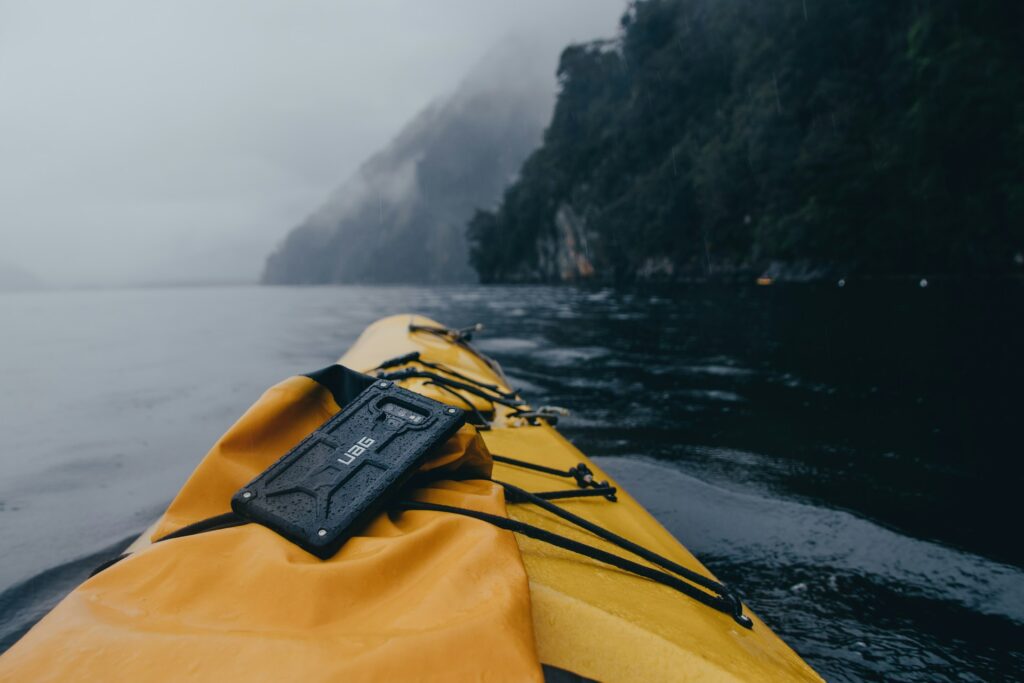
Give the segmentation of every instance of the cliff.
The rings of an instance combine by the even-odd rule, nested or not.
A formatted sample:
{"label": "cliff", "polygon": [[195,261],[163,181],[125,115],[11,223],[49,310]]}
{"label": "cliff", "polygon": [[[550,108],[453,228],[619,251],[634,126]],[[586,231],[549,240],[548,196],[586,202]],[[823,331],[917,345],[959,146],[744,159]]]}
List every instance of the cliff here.
{"label": "cliff", "polygon": [[1024,273],[1024,69],[1024,4],[994,0],[932,0],[926,3],[858,2],[764,2],[760,0],[644,0],[629,6],[617,38],[566,48],[558,69],[560,92],[542,144],[528,159],[496,209],[476,212],[468,227],[473,265],[483,281],[627,281],[767,273],[807,279],[833,274],[968,273]]}

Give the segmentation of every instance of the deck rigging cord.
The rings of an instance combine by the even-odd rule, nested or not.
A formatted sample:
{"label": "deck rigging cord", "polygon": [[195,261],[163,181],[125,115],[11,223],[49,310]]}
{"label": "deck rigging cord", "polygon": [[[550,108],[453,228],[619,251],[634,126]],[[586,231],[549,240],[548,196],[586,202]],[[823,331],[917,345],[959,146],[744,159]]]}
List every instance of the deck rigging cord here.
{"label": "deck rigging cord", "polygon": [[426,381],[425,385],[435,386],[449,394],[456,397],[467,406],[470,412],[470,416],[476,420],[471,423],[480,431],[487,431],[491,429],[491,423],[484,414],[470,401],[457,391],[446,386],[433,381]]}
{"label": "deck rigging cord", "polygon": [[[752,620],[743,613],[742,603],[737,594],[723,584],[700,574],[550,502],[556,499],[615,495],[615,488],[606,485],[562,491],[530,492],[505,482],[490,480],[502,487],[508,504],[532,504],[662,569],[650,567],[568,537],[514,519],[466,508],[416,501],[402,501],[392,505],[393,509],[444,512],[470,517],[601,562],[667,586],[707,606],[731,616],[735,622],[747,629],[754,627]],[[157,539],[155,543],[248,524],[249,520],[233,512],[228,512],[193,523]],[[93,571],[93,576],[128,556],[124,554],[101,565]]]}
{"label": "deck rigging cord", "polygon": [[[652,568],[560,535],[516,520],[462,508],[411,501],[398,503],[399,509],[443,511],[472,517],[591,558],[669,586],[703,604],[730,615],[739,625],[749,629],[753,626],[751,619],[743,613],[742,602],[736,594],[722,583],[706,577],[549,502],[555,499],[600,496],[616,502],[616,489],[606,481],[598,482],[585,462],[564,470],[492,453],[493,461],[538,472],[576,479],[579,490],[530,492],[505,482],[491,480],[503,487],[509,504],[533,504],[667,571]],[[376,369],[381,370],[417,363],[459,379],[410,368],[392,373],[378,372],[378,377],[395,380],[414,377],[423,378],[466,404],[477,419],[490,428],[490,422],[461,391],[467,391],[492,403],[512,408],[511,417],[521,417],[532,422],[539,417],[555,422],[564,409],[528,411],[516,392],[505,392],[495,385],[481,382],[441,364],[423,360],[417,351],[382,362]],[[466,343],[483,325],[459,329],[417,325],[410,322],[408,331],[432,333],[468,349],[494,370],[498,364]]]}
{"label": "deck rigging cord", "polygon": [[[734,592],[723,584],[703,576],[563,509],[534,494],[518,489],[517,495],[525,496],[524,503],[531,503],[553,512],[560,517],[596,534],[617,546],[669,571],[663,571],[521,521],[471,509],[417,501],[404,501],[396,505],[396,509],[446,512],[469,517],[487,522],[497,527],[594,559],[669,587],[707,606],[731,616],[736,623],[747,629],[753,628],[753,622],[743,611],[742,602]],[[502,484],[508,491],[511,485]]]}
{"label": "deck rigging cord", "polygon": [[417,324],[413,322],[414,317],[410,317],[410,321],[407,328],[410,333],[429,333],[456,344],[473,354],[488,366],[500,378],[505,379],[502,369],[495,361],[473,347],[469,342],[475,333],[483,330],[484,326],[479,323],[463,328],[452,329],[439,326]]}
{"label": "deck rigging cord", "polygon": [[[601,486],[593,488],[588,488],[535,492],[531,492],[533,496],[546,500],[588,497],[603,497],[614,502],[617,490],[615,487],[607,486]],[[506,489],[506,501],[512,503],[526,502],[525,499],[511,499],[512,494]],[[491,480],[503,486],[505,484],[497,480]]]}
{"label": "deck rigging cord", "polygon": [[496,403],[514,409],[525,405],[524,400],[517,398],[508,398],[481,387],[475,381],[467,382],[450,378],[432,371],[411,367],[390,372],[378,372],[376,376],[380,379],[398,382],[412,378],[428,379],[438,384],[442,384],[452,388],[471,393],[492,403]]}
{"label": "deck rigging cord", "polygon": [[608,481],[598,482],[594,477],[594,473],[584,462],[565,470],[559,469],[502,455],[492,454],[492,460],[500,463],[562,477],[574,478],[580,488],[592,487],[596,488],[609,486]]}
{"label": "deck rigging cord", "polygon": [[[537,418],[542,418],[552,425],[556,425],[559,418],[570,415],[568,409],[558,406],[543,406],[530,410],[515,389],[504,390],[501,386],[473,378],[445,364],[423,359],[420,351],[413,351],[384,361],[369,372],[376,372],[377,378],[399,380],[411,377],[429,379],[425,383],[444,388],[469,406],[485,429],[490,429],[491,422],[471,402],[459,393],[457,389],[467,390],[477,396],[494,404],[501,404],[511,409],[508,417],[526,420],[530,424],[536,424]],[[507,380],[500,366],[492,359],[467,343],[474,333],[482,330],[484,325],[478,324],[460,329],[453,329],[415,324],[410,321],[408,328],[410,333],[423,332],[434,334],[471,352],[508,384]],[[437,377],[417,368],[407,368],[397,371],[406,374],[398,375],[386,370],[414,364],[435,370],[463,381],[459,382],[443,377],[439,382]],[[466,386],[462,382],[475,386],[477,391]],[[500,400],[489,394],[500,396]]]}
{"label": "deck rigging cord", "polygon": [[[724,584],[702,575],[561,507],[550,501],[555,500],[599,496],[615,503],[617,490],[606,481],[597,481],[592,470],[582,462],[566,470],[505,456],[491,454],[494,462],[576,480],[578,489],[530,492],[507,482],[489,479],[503,488],[506,503],[513,505],[531,504],[657,567],[646,565],[582,542],[515,519],[471,509],[425,502],[405,500],[392,504],[392,509],[444,512],[470,517],[598,561],[669,587],[705,605],[730,616],[740,626],[751,630],[753,622],[744,612],[739,596]],[[466,404],[481,429],[490,429],[490,420],[461,392],[468,392],[491,403],[503,405],[512,410],[511,417],[525,418],[532,423],[537,417],[557,419],[541,410],[535,411],[524,410],[525,403],[515,391],[507,391],[496,385],[477,380],[443,364],[422,359],[419,352],[415,351],[383,362],[374,369],[379,379],[394,381],[415,378],[423,379]],[[249,520],[232,511],[192,523],[158,539],[154,543],[249,524]],[[471,347],[467,342],[483,326],[477,325],[459,330],[410,323],[409,331],[435,334],[466,348],[502,376],[496,363]],[[126,557],[127,552],[95,568],[93,576]],[[416,364],[428,369],[409,367],[388,372],[391,368]]]}
{"label": "deck rigging cord", "polygon": [[378,365],[374,370],[386,370],[404,365],[417,364],[439,371],[497,394],[509,400],[518,398],[518,393],[514,391],[506,391],[496,384],[488,383],[472,378],[459,371],[444,364],[423,359],[419,351],[414,351],[407,354],[387,360]]}
{"label": "deck rigging cord", "polygon": [[[376,378],[395,381],[411,378],[428,379],[424,384],[435,386],[456,397],[468,407],[476,420],[473,425],[486,429],[490,429],[492,421],[459,391],[467,391],[491,403],[503,405],[511,409],[507,417],[527,420],[531,424],[535,424],[538,417],[544,419],[552,425],[556,425],[559,418],[569,415],[568,409],[557,406],[542,406],[534,410],[527,410],[525,401],[520,398],[517,392],[501,390],[498,386],[481,382],[457,372],[442,364],[423,361],[417,358],[418,351],[383,362],[376,369]],[[463,379],[465,383],[413,367],[390,372],[382,371],[389,368],[411,363],[417,363]],[[494,397],[490,392],[500,394],[501,398]]]}
{"label": "deck rigging cord", "polygon": [[410,322],[408,328],[410,332],[426,332],[447,338],[458,343],[463,343],[471,341],[474,334],[484,329],[483,323],[478,323],[462,328],[447,328],[442,326],[426,325],[417,324]]}

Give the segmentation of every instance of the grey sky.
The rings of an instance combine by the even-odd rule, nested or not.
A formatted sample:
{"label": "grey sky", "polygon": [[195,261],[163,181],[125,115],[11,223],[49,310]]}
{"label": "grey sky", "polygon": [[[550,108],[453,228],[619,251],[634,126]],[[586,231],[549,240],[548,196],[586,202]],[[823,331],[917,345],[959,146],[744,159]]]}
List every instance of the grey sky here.
{"label": "grey sky", "polygon": [[552,78],[560,45],[614,34],[625,0],[498,0],[315,2],[190,0],[185,2],[0,0],[0,262],[20,265],[54,285],[96,285],[135,282],[256,279],[268,250],[428,102],[449,92],[486,51],[509,33],[536,36],[537,50],[550,52]]}

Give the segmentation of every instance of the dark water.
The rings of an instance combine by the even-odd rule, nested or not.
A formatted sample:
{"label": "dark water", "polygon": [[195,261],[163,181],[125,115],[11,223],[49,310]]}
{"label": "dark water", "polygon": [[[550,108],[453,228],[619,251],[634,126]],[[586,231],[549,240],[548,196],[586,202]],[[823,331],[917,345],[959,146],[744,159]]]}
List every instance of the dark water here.
{"label": "dark water", "polygon": [[575,411],[560,427],[581,448],[596,458],[720,576],[741,588],[752,607],[830,680],[962,681],[1014,680],[1024,671],[1024,544],[1020,542],[1018,499],[1024,480],[1021,408],[1024,383],[1024,285],[851,285],[845,288],[794,286],[760,288],[697,286],[654,292],[536,288],[262,288],[135,290],[0,295],[0,379],[0,591],[0,642],[8,644],[103,557],[152,522],[212,441],[267,386],[285,376],[325,365],[337,357],[367,323],[384,314],[417,311],[456,326],[482,321],[489,327],[478,346],[498,359],[532,402],[566,405]]}

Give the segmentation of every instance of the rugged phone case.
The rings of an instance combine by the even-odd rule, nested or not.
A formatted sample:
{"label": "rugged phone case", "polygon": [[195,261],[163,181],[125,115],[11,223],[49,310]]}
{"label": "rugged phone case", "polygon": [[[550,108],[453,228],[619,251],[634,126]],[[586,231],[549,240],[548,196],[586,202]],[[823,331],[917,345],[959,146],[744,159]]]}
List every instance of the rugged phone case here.
{"label": "rugged phone case", "polygon": [[347,406],[232,497],[232,509],[238,514],[273,530],[320,558],[331,557],[344,542],[376,514],[409,478],[431,449],[449,439],[465,421],[465,412],[401,388],[389,381],[378,380],[362,392]]}

